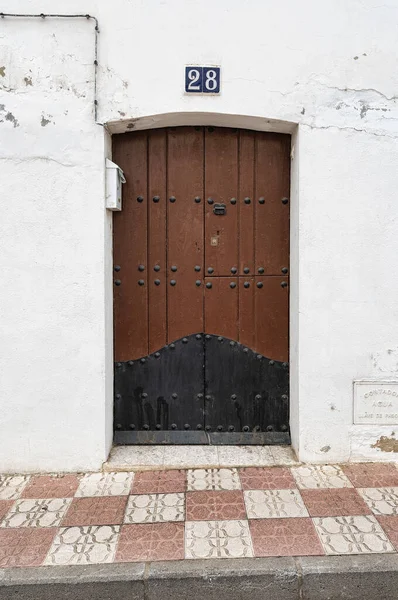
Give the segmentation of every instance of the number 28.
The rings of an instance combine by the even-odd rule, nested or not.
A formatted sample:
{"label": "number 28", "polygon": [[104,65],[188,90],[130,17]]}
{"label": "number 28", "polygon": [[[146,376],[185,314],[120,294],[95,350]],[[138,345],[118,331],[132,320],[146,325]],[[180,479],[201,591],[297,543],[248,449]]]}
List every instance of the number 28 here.
{"label": "number 28", "polygon": [[220,89],[220,67],[186,67],[186,80],[185,91],[189,93],[219,93]]}

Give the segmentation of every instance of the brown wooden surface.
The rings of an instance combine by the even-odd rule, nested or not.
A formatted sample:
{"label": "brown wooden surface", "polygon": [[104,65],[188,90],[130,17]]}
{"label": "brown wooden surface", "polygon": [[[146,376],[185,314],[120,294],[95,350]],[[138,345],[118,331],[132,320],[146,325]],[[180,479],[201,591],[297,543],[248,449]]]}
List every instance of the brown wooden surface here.
{"label": "brown wooden surface", "polygon": [[[255,157],[254,153],[255,145],[255,133],[248,131],[240,131],[239,156],[239,275],[246,276],[254,274],[254,208],[255,204],[254,191],[254,175]],[[246,203],[244,199],[250,199],[250,203]],[[244,269],[249,269],[249,273],[245,273]]]}
{"label": "brown wooden surface", "polygon": [[[244,345],[252,349],[255,349],[255,331],[256,325],[255,321],[254,300],[255,294],[254,283],[254,279],[249,276],[239,277],[239,342]],[[245,284],[249,284],[249,287],[245,287]]]}
{"label": "brown wooden surface", "polygon": [[[288,362],[289,307],[289,296],[288,287],[282,287],[281,282],[288,282],[287,277],[270,276],[266,277],[256,276],[255,281],[255,347],[256,351],[271,359],[275,360]],[[257,287],[258,282],[264,283],[262,288]]]}
{"label": "brown wooden surface", "polygon": [[[255,224],[255,252],[256,274],[259,268],[264,268],[267,275],[281,275],[281,268],[289,266],[289,204],[283,204],[282,199],[289,196],[290,158],[290,136],[282,134],[257,132],[256,137],[255,177],[256,183]],[[264,204],[259,203],[260,196],[265,198]]]}
{"label": "brown wooden surface", "polygon": [[[224,336],[237,341],[274,360],[288,361],[288,288],[282,288],[280,283],[289,279],[280,269],[289,267],[289,204],[282,204],[283,197],[289,198],[290,136],[279,134],[217,128],[183,127],[138,132],[113,136],[113,159],[124,170],[127,182],[123,187],[123,211],[114,215],[114,264],[122,267],[113,277],[122,281],[119,287],[114,286],[115,336],[115,361],[126,361],[142,357],[179,338],[201,332]],[[226,205],[226,214],[220,217],[213,214],[214,205],[207,202],[208,197]],[[211,245],[211,238],[217,238],[218,245]],[[231,273],[232,266],[238,269],[237,276]],[[212,283],[212,289],[205,288],[206,281]],[[137,268],[142,264],[146,268],[142,273]],[[143,196],[143,203],[137,202],[137,196]],[[260,280],[263,284],[262,289],[255,286]],[[236,288],[230,288],[231,281],[237,283]],[[153,196],[159,196],[159,202],[153,202]],[[236,204],[230,204],[232,198],[238,199]],[[142,278],[144,286],[137,285]]]}
{"label": "brown wooden surface", "polygon": [[[238,267],[238,204],[231,204],[231,198],[238,198],[238,134],[237,130],[207,127],[205,131],[205,157],[204,161],[205,179],[205,253],[206,275],[219,276],[226,276],[231,275],[231,267]],[[226,205],[226,215],[218,216],[213,213],[214,204],[221,203]],[[215,269],[211,275],[208,271],[209,268]],[[213,204],[208,203],[209,198],[213,200]]]}
{"label": "brown wooden surface", "polygon": [[[127,181],[123,188],[123,211],[114,215],[113,232],[114,264],[121,267],[120,272],[114,272],[114,279],[120,279],[122,284],[118,287],[114,286],[114,322],[115,344],[115,361],[123,361],[138,358],[148,353],[148,279],[147,256],[147,132],[115,136],[113,148],[114,161],[124,170]],[[137,269],[141,264],[146,267],[142,273]],[[144,198],[142,203],[137,202],[138,195]],[[144,286],[137,285],[140,279],[144,280]]]}
{"label": "brown wooden surface", "polygon": [[[202,128],[185,127],[168,129],[167,205],[167,261],[168,295],[167,306],[168,338],[169,342],[192,333],[203,331],[203,283],[197,288],[195,281],[204,277],[203,238],[203,132]],[[202,269],[197,273],[194,268],[197,264]],[[171,266],[177,266],[177,272],[171,272]],[[176,197],[174,204],[169,201],[170,197]],[[195,203],[195,197],[200,197],[200,203]],[[177,281],[175,286],[170,285],[171,280]]]}
{"label": "brown wooden surface", "polygon": [[[151,130],[148,141],[148,295],[149,301],[148,305],[149,343],[149,353],[154,352],[167,343],[167,312],[166,295],[167,291],[166,240],[166,211],[167,207],[166,186],[166,159],[167,145],[166,130]],[[160,266],[159,272],[154,270],[155,266]],[[154,199],[160,198],[156,203]],[[155,281],[161,283],[156,285]]]}
{"label": "brown wooden surface", "polygon": [[[238,321],[238,278],[228,277],[207,277],[204,284],[210,283],[213,287],[209,288],[205,287],[205,332],[207,333],[225,337],[238,341],[239,332]],[[230,283],[235,283],[235,288],[230,287]]]}

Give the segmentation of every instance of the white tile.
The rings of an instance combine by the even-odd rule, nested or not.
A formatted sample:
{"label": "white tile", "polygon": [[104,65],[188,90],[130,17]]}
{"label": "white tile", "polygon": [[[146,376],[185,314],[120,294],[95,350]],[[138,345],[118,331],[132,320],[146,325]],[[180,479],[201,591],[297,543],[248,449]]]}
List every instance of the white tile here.
{"label": "white tile", "polygon": [[218,458],[217,447],[213,446],[168,446],[164,448],[164,468],[184,468],[207,467],[219,467]]}
{"label": "white tile", "polygon": [[278,518],[309,517],[308,513],[300,494],[297,490],[282,489],[284,490],[259,490],[245,491],[244,495],[247,513],[249,519],[263,518],[267,519]]}
{"label": "white tile", "polygon": [[361,488],[357,490],[361,495],[366,503],[375,515],[398,515],[398,487],[392,487],[388,488]]}
{"label": "white tile", "polygon": [[0,476],[0,500],[14,500],[19,499],[23,491],[30,479],[30,475],[18,475],[14,476]]}
{"label": "white tile", "polygon": [[132,471],[147,467],[162,468],[164,459],[165,446],[130,446],[117,446],[112,449],[110,456],[107,462],[104,466],[104,470],[108,471],[127,470]]}
{"label": "white tile", "polygon": [[218,459],[221,467],[225,467],[232,466],[236,467],[259,466],[269,466],[273,464],[273,459],[269,447],[249,446],[218,446]]}
{"label": "white tile", "polygon": [[222,558],[234,558],[253,557],[253,552],[250,532],[247,520],[234,521],[206,521],[186,522],[185,531],[185,557],[189,559]]}
{"label": "white tile", "polygon": [[128,502],[126,509],[124,523],[146,523],[176,521],[183,521],[185,514],[185,499],[183,493],[170,493],[168,494],[146,494],[130,496]]}
{"label": "white tile", "polygon": [[345,475],[340,467],[331,465],[312,466],[308,465],[301,466],[290,468],[293,475],[299,488],[304,489],[335,488],[353,487],[350,481]]}
{"label": "white tile", "polygon": [[380,553],[395,552],[386,535],[374,516],[352,516],[350,517],[338,517],[314,518],[313,521],[325,551],[327,555]]}
{"label": "white tile", "polygon": [[72,501],[72,498],[62,498],[58,499],[23,499],[17,500],[2,521],[1,526],[3,528],[34,527],[55,527],[60,525],[61,521]]}
{"label": "white tile", "polygon": [[114,496],[127,495],[130,493],[132,481],[134,477],[134,473],[130,473],[119,472],[117,473],[100,473],[86,474],[81,480],[78,488],[74,497]]}
{"label": "white tile", "polygon": [[198,469],[188,470],[187,479],[187,490],[190,491],[213,490],[237,490],[241,489],[241,485],[237,469],[219,468],[221,469]]}
{"label": "white tile", "polygon": [[113,562],[120,529],[120,526],[87,526],[83,527],[75,527],[61,528],[55,538],[45,561],[44,565],[62,565],[91,564],[108,563]]}
{"label": "white tile", "polygon": [[288,446],[269,446],[269,447],[275,466],[288,466],[300,464],[292,448]]}

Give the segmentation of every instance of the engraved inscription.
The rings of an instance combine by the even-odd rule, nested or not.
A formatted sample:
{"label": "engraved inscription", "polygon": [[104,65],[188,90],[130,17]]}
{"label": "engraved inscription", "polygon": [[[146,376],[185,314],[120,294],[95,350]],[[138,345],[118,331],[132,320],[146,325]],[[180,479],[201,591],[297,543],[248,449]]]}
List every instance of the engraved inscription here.
{"label": "engraved inscription", "polygon": [[398,424],[398,382],[386,382],[354,381],[354,424],[365,424],[388,425]]}

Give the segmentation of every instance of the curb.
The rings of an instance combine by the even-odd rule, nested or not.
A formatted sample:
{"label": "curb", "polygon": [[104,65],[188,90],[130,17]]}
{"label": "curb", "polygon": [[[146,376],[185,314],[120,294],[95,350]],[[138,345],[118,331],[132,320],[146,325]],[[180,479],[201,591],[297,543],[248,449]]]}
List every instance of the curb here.
{"label": "curb", "polygon": [[398,596],[398,555],[379,555],[322,557],[226,559],[190,560],[171,562],[132,563],[58,567],[14,568],[0,570],[0,600],[99,600],[180,600],[195,599],[203,595],[208,600],[307,600],[373,600],[377,597],[386,600],[396,600]]}

